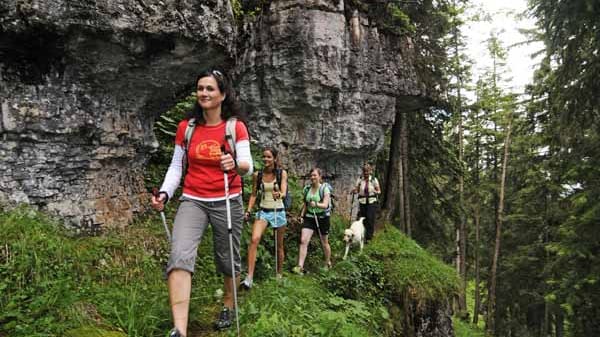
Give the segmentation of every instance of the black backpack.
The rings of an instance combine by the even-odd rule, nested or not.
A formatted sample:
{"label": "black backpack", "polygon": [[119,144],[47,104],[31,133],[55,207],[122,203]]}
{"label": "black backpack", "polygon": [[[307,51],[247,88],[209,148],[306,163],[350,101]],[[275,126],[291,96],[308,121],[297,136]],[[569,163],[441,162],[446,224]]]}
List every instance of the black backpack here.
{"label": "black backpack", "polygon": [[[283,201],[284,209],[288,210],[291,207],[292,203],[292,198],[290,193],[289,192],[289,184],[288,187],[286,191],[286,195],[284,196]],[[262,169],[257,173],[258,190],[262,197],[263,195],[264,197],[264,185],[262,180],[263,176],[263,171]],[[284,171],[280,168],[275,168],[276,183],[279,189],[281,188],[282,176],[282,172]]]}

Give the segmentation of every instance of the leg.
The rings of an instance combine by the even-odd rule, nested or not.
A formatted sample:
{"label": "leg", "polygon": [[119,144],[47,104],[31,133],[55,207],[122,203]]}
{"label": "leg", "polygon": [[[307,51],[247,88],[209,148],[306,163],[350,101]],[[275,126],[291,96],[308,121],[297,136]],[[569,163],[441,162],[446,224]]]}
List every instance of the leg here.
{"label": "leg", "polygon": [[373,232],[372,227],[372,223],[369,221],[371,220],[368,215],[368,210],[370,206],[365,204],[360,204],[360,216],[366,218],[363,222],[364,226],[365,226],[366,236],[366,241],[368,242],[371,238]]}
{"label": "leg", "polygon": [[248,255],[247,259],[248,267],[248,278],[253,280],[253,274],[255,269],[257,250],[259,244],[262,236],[267,225],[267,221],[260,219],[256,219],[253,225],[252,236],[249,248],[248,249]]}
{"label": "leg", "polygon": [[283,265],[284,257],[285,259],[284,244],[284,236],[287,228],[288,227],[284,226],[276,229],[275,230],[277,234],[277,247],[278,261],[277,274],[280,275],[282,274]]}
{"label": "leg", "polygon": [[330,245],[328,241],[328,235],[321,235],[321,240],[324,252],[325,262],[328,267],[331,267],[331,250]]}
{"label": "leg", "polygon": [[371,204],[367,206],[366,213],[366,222],[368,222],[368,227],[366,227],[367,233],[367,240],[371,240],[373,236],[375,227],[375,216],[377,204]]}
{"label": "leg", "polygon": [[[224,290],[223,305],[231,310],[234,306],[233,288],[232,288],[234,284],[234,281],[231,276],[224,276]],[[237,287],[239,284],[240,278],[239,274],[237,274],[235,280],[235,286]]]}
{"label": "leg", "polygon": [[208,222],[208,216],[195,201],[184,200],[179,207],[175,220],[173,231],[173,237],[169,262],[167,267],[169,296],[174,325],[182,334],[186,335],[189,311],[189,307],[191,288],[191,276],[194,270],[197,248]]}
{"label": "leg", "polygon": [[[232,285],[225,287],[224,292],[223,305],[230,310],[234,308],[234,287],[232,283],[234,279],[239,281],[240,263],[241,258],[239,252],[240,240],[243,218],[243,207],[241,197],[230,199],[232,232],[228,233],[227,215],[225,202],[210,202],[205,204],[210,216],[210,220],[213,230],[213,238],[215,262],[218,272],[225,276],[225,282]],[[232,240],[233,256],[230,256],[230,248],[229,235],[232,235]],[[233,257],[234,270],[232,270],[231,260]],[[238,283],[234,285],[237,287]]]}
{"label": "leg", "polygon": [[344,260],[346,259],[349,251],[350,243],[346,243],[345,252],[343,259]]}
{"label": "leg", "polygon": [[302,268],[303,268],[304,263],[307,255],[307,251],[308,245],[313,234],[313,230],[308,228],[302,228],[301,236],[301,240],[299,250],[299,255],[298,266]]}
{"label": "leg", "polygon": [[191,287],[191,273],[185,270],[175,269],[170,272],[168,278],[168,284],[169,296],[174,325],[182,334],[187,335],[187,328]]}

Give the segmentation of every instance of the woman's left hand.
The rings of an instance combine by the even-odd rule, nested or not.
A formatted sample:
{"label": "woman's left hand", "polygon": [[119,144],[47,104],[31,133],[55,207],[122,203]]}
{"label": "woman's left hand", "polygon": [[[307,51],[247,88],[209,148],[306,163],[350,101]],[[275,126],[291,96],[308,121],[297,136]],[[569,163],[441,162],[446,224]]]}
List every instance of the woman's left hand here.
{"label": "woman's left hand", "polygon": [[225,171],[229,171],[234,169],[235,167],[235,162],[231,155],[232,154],[226,153],[228,154],[222,154],[220,158],[220,165],[222,170]]}
{"label": "woman's left hand", "polygon": [[317,205],[318,204],[314,201],[311,201],[310,204],[311,207],[316,207]]}

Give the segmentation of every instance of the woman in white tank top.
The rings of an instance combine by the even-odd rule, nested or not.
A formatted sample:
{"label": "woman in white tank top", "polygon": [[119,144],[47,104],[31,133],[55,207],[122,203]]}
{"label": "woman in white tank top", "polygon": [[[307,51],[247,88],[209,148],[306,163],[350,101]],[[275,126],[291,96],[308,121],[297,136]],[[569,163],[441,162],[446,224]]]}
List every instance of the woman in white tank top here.
{"label": "woman in white tank top", "polygon": [[246,219],[248,219],[254,206],[258,204],[259,208],[256,214],[252,229],[252,236],[248,251],[247,261],[248,265],[248,273],[241,285],[247,289],[252,288],[258,245],[265,230],[268,225],[275,231],[276,243],[276,273],[277,277],[281,277],[284,258],[284,236],[287,226],[286,216],[283,199],[287,192],[287,172],[278,167],[277,150],[268,147],[263,150],[263,158],[264,168],[260,171],[253,173],[253,184],[252,193],[249,200],[246,215]]}

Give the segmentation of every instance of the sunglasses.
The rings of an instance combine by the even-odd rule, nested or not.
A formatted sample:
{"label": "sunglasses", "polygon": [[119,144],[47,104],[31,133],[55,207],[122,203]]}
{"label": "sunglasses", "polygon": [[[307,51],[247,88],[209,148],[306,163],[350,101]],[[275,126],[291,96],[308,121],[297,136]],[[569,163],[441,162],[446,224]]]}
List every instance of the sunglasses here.
{"label": "sunglasses", "polygon": [[221,79],[225,78],[224,77],[222,72],[218,70],[212,70],[211,73],[212,75]]}

